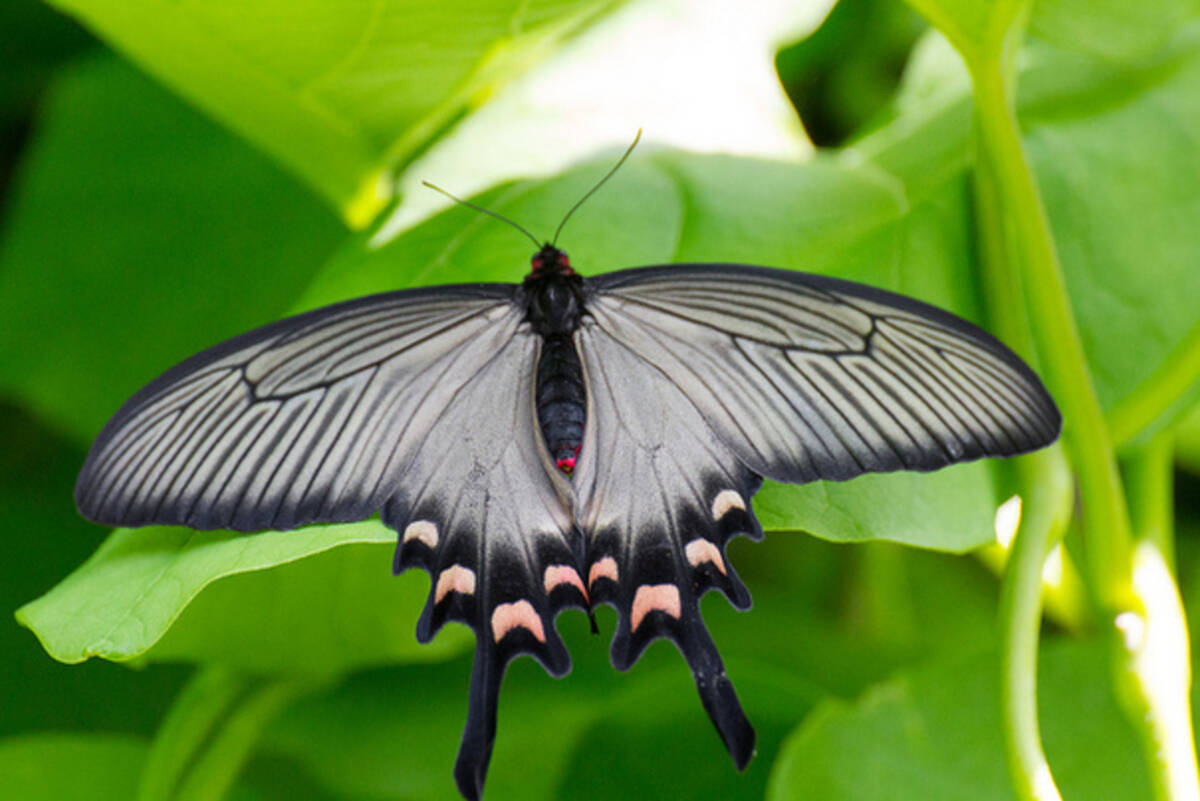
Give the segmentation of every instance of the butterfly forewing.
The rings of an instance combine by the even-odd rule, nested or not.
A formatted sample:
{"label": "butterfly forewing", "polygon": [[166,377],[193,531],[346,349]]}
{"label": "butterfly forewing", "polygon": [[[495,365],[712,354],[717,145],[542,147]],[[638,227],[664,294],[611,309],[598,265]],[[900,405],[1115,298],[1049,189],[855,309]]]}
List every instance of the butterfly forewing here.
{"label": "butterfly forewing", "polygon": [[394,487],[386,480],[404,455],[380,443],[409,443],[411,427],[428,423],[444,406],[444,397],[469,380],[515,330],[521,319],[509,286],[473,286],[391,293],[336,305],[274,323],[210,349],[177,366],[139,392],[109,422],[92,447],[76,486],[76,502],[85,517],[112,525],[185,524],[193,527],[249,530],[289,528],[311,522],[362,519],[378,509]]}
{"label": "butterfly forewing", "polygon": [[589,320],[637,353],[645,365],[667,377],[697,410],[715,434],[751,471],[777,480],[797,483],[819,479],[845,479],[864,473],[902,469],[927,470],[983,456],[1007,456],[1041,447],[1056,438],[1062,420],[1040,381],[1019,358],[986,332],[948,313],[906,297],[831,278],[735,265],[681,265],[623,271],[590,279]]}

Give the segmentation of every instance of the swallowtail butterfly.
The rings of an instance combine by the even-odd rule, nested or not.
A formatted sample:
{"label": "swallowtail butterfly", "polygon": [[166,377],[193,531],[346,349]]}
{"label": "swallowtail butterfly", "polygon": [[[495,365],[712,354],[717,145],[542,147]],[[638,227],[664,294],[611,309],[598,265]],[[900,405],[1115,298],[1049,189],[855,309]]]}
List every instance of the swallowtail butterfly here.
{"label": "swallowtail butterfly", "polygon": [[86,459],[74,495],[83,516],[110,525],[180,524],[200,529],[288,529],[311,523],[360,520],[377,513],[400,534],[393,570],[421,567],[432,585],[416,634],[425,643],[449,620],[472,626],[477,638],[467,720],[454,775],[464,797],[479,798],[493,744],[500,681],[509,660],[530,653],[555,677],[569,671],[569,656],[554,624],[559,610],[611,604],[620,614],[610,653],[615,668],[628,669],[652,640],[668,636],[689,663],[704,707],[739,769],[752,757],[755,737],[697,607],[703,593],[718,588],[739,610],[750,606],[750,595],[725,554],[734,535],[763,536],[750,504],[764,477],[789,483],[848,479],[867,472],[935,469],[960,461],[1030,452],[1057,438],[1061,415],[1035,373],[991,335],[952,314],[897,294],[833,278],[736,264],[679,264],[629,269],[588,278],[575,273],[564,251],[545,243],[532,258],[532,272],[519,284],[473,284],[404,290],[352,300],[285,319],[224,342],[174,367],[133,396],[102,430]]}

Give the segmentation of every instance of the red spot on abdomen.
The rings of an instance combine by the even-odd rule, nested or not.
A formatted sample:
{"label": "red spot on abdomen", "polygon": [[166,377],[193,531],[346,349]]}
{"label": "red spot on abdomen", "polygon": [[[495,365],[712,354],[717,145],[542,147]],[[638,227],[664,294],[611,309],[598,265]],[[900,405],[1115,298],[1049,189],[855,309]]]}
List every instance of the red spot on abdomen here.
{"label": "red spot on abdomen", "polygon": [[576,445],[572,450],[569,455],[562,456],[556,459],[556,466],[563,472],[568,475],[572,474],[575,467],[578,455],[581,445]]}

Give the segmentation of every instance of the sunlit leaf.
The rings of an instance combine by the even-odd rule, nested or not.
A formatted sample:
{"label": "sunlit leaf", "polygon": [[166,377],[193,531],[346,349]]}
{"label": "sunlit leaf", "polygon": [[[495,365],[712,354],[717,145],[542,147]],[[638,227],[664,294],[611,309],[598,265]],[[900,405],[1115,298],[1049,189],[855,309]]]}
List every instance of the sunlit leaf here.
{"label": "sunlit leaf", "polygon": [[[95,656],[119,661],[138,658],[218,660],[247,669],[323,673],[376,662],[438,659],[465,646],[459,631],[439,638],[433,647],[418,646],[411,633],[428,585],[416,573],[398,581],[390,573],[390,551],[395,534],[376,522],[247,535],[156,527],[115,532],[85,564],[46,595],[18,610],[18,621],[35,631],[48,653],[63,662],[77,662]],[[324,554],[324,558],[296,562],[314,554]],[[172,634],[154,650],[170,628]]]}

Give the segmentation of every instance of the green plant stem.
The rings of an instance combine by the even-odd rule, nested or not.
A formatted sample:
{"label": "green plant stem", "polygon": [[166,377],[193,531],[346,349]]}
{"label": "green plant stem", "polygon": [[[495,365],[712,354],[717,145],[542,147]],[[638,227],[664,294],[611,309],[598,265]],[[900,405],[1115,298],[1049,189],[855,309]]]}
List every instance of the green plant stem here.
{"label": "green plant stem", "polygon": [[1131,604],[1130,577],[1131,542],[1128,514],[1106,423],[1093,388],[1046,217],[1022,148],[1019,131],[1001,70],[977,65],[972,67],[980,145],[994,167],[996,189],[1011,231],[1015,268],[1019,270],[1032,328],[1040,334],[1038,353],[1047,381],[1065,414],[1064,445],[1078,478],[1085,529],[1088,568],[1100,603],[1109,610],[1122,611]]}
{"label": "green plant stem", "polygon": [[257,679],[223,667],[204,667],[198,669],[170,709],[153,743],[139,786],[138,801],[220,801],[231,787],[263,728],[291,701],[323,684],[322,680],[311,678]]}
{"label": "green plant stem", "polygon": [[1055,447],[1022,458],[1017,467],[1019,483],[1022,489],[1022,515],[1005,572],[1000,601],[1002,640],[1002,703],[1007,757],[1014,788],[1022,801],[1057,801],[1061,798],[1042,748],[1038,724],[1037,697],[1037,664],[1042,605],[1043,569],[1047,556],[1069,522],[1072,509],[1072,477],[1059,448]]}
{"label": "green plant stem", "polygon": [[1090,587],[1105,616],[1121,635],[1113,676],[1132,722],[1147,751],[1156,796],[1164,801],[1195,801],[1198,797],[1191,733],[1185,728],[1189,677],[1188,650],[1178,648],[1179,633],[1187,641],[1177,589],[1156,547],[1139,548],[1135,560],[1129,516],[1108,430],[1090,379],[1049,227],[1022,145],[1008,85],[998,59],[968,59],[975,91],[980,151],[992,167],[998,201],[1005,214],[1016,269],[1020,271],[1031,325],[1038,336],[1040,363],[1065,416],[1064,444],[1078,479]]}
{"label": "green plant stem", "polygon": [[1131,393],[1109,411],[1107,416],[1111,439],[1119,446],[1134,440],[1144,432],[1152,432],[1166,426],[1178,415],[1182,415],[1189,407],[1188,401],[1200,391],[1200,323],[1197,323],[1158,369]]}
{"label": "green plant stem", "polygon": [[1128,618],[1122,626],[1130,669],[1124,701],[1143,716],[1150,734],[1143,742],[1148,761],[1157,769],[1152,774],[1158,799],[1200,799],[1200,788],[1191,720],[1189,644],[1184,609],[1172,577],[1173,547],[1173,438],[1169,432],[1161,432],[1133,454],[1125,462],[1137,544],[1134,557],[1134,587],[1146,609],[1144,619]]}
{"label": "green plant stem", "polygon": [[1173,511],[1174,477],[1173,472],[1174,438],[1168,431],[1155,436],[1126,459],[1124,472],[1128,489],[1134,531],[1139,541],[1149,541],[1155,544],[1169,568],[1174,572],[1174,522]]}
{"label": "green plant stem", "polygon": [[[1043,600],[1043,568],[1047,555],[1069,522],[1073,503],[1072,477],[1059,444],[1014,461],[1020,504],[1020,520],[1005,566],[999,610],[1002,645],[1002,707],[1006,755],[1013,787],[1020,801],[1057,801],[1061,798],[1043,750],[1039,732],[1037,700],[1037,664]],[[989,159],[989,152],[976,141],[973,181],[978,252],[989,320],[993,331],[1027,361],[1036,357],[1026,315],[1020,273],[1010,268],[1018,256],[1012,252],[1013,237],[1006,226],[996,167]]]}

